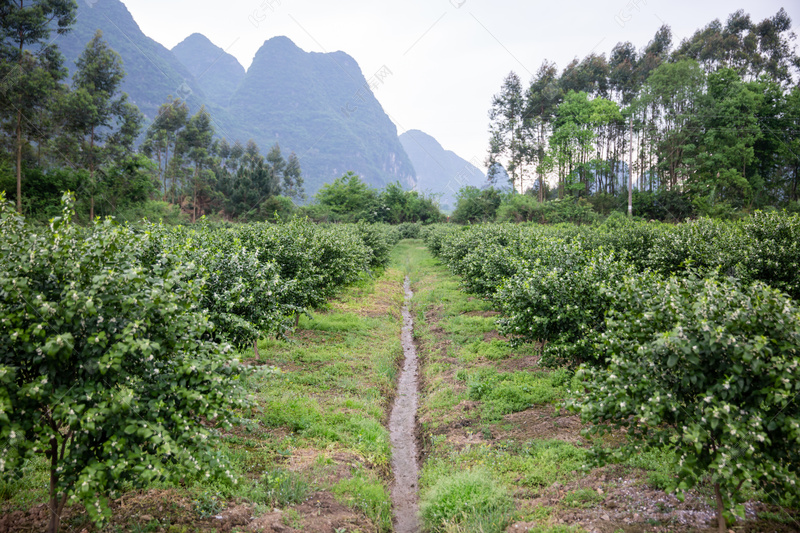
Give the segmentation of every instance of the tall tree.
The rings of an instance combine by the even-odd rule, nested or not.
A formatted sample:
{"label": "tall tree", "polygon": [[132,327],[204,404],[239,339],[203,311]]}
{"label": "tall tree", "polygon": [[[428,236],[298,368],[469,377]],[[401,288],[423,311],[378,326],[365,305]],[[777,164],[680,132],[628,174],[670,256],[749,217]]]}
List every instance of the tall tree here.
{"label": "tall tree", "polygon": [[514,188],[522,187],[523,171],[523,166],[527,157],[527,145],[524,140],[524,113],[525,107],[521,81],[517,73],[511,72],[504,81],[500,93],[493,97],[492,107],[489,113],[490,121],[490,142],[488,164],[490,171],[489,180],[497,179],[492,173],[492,169],[496,168],[495,163],[504,163],[498,159],[505,159],[504,167],[509,171]]}
{"label": "tall tree", "polygon": [[47,103],[57,83],[67,75],[62,66],[62,58],[56,46],[49,40],[53,31],[60,35],[68,33],[74,21],[77,8],[76,0],[2,0],[0,4],[0,78],[3,82],[1,103],[4,125],[15,132],[16,144],[17,211],[22,212],[22,156],[27,137],[37,129],[33,118]]}
{"label": "tall tree", "polygon": [[563,99],[563,92],[560,86],[556,67],[554,63],[544,61],[538,70],[526,94],[525,108],[525,127],[533,132],[530,136],[531,149],[529,153],[531,161],[535,162],[538,181],[538,197],[540,202],[545,201],[545,182],[544,177],[548,170],[547,145],[547,139],[553,120],[556,108]]}
{"label": "tall tree", "polygon": [[305,200],[306,196],[303,184],[304,182],[299,159],[293,151],[289,156],[284,171],[282,189],[283,187],[283,194],[296,201],[301,201]]}
{"label": "tall tree", "polygon": [[[167,200],[170,149],[174,152],[178,132],[187,125],[189,112],[187,104],[179,98],[173,99],[169,97],[166,103],[161,105],[155,119],[148,129],[142,149],[148,157],[154,157],[158,165],[159,178],[163,186],[163,201]],[[228,149],[226,156],[230,153]]]}
{"label": "tall tree", "polygon": [[193,166],[191,183],[192,199],[192,222],[195,222],[198,214],[198,201],[199,193],[206,170],[213,164],[212,148],[214,131],[209,113],[203,107],[193,116],[189,120],[186,126],[180,133],[177,145],[178,155],[190,161]]}
{"label": "tall tree", "polygon": [[98,30],[81,55],[76,63],[76,70],[73,76],[73,92],[67,97],[62,109],[68,130],[75,135],[76,156],[89,172],[90,219],[94,218],[95,196],[102,188],[97,179],[98,171],[106,162],[119,159],[129,153],[141,127],[142,117],[137,108],[127,101],[127,94],[118,92],[120,85],[125,75],[121,58],[102,38],[102,31]]}
{"label": "tall tree", "polygon": [[692,188],[701,211],[710,210],[708,214],[714,213],[714,204],[720,201],[726,201],[738,207],[749,205],[753,198],[754,186],[748,179],[748,170],[755,160],[754,143],[763,136],[756,115],[764,95],[756,93],[749,85],[743,83],[735,70],[731,68],[723,68],[708,75],[708,104],[705,112],[703,134],[697,149],[697,170],[692,177]]}

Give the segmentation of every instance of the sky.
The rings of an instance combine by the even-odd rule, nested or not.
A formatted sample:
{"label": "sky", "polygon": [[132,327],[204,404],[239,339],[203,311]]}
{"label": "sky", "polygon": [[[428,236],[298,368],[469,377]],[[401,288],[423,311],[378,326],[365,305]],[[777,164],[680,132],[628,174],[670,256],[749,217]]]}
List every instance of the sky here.
{"label": "sky", "polygon": [[795,33],[800,31],[800,0],[780,2],[769,0],[726,1],[644,0],[549,1],[495,0],[337,0],[123,0],[144,33],[170,49],[193,33],[201,33],[236,58],[247,69],[263,42],[277,35],[286,35],[305,51],[323,52],[344,51],[357,60],[367,80],[378,72],[391,72],[375,90],[375,95],[400,132],[417,128],[435,137],[445,147],[465,159],[484,161],[488,148],[489,108],[506,75],[513,70],[527,83],[545,59],[556,63],[560,71],[574,58],[580,59],[593,52],[609,55],[615,43],[629,41],[641,50],[664,23],[672,28],[674,45],[714,19],[725,21],[730,13],[743,8],[755,22],[772,16],[783,6],[792,19]]}

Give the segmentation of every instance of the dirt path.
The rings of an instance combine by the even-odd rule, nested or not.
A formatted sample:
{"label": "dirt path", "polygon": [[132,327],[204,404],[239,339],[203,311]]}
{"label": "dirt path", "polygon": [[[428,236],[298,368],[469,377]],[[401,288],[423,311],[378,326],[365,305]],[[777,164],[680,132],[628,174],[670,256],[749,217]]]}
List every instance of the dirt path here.
{"label": "dirt path", "polygon": [[418,360],[413,338],[413,321],[409,308],[410,301],[413,296],[408,276],[404,280],[405,301],[402,311],[403,324],[401,338],[404,355],[403,368],[398,382],[396,399],[391,414],[389,425],[392,454],[392,466],[395,480],[392,489],[392,500],[394,509],[396,533],[416,533],[420,528],[418,516],[418,453],[415,432],[418,397]]}

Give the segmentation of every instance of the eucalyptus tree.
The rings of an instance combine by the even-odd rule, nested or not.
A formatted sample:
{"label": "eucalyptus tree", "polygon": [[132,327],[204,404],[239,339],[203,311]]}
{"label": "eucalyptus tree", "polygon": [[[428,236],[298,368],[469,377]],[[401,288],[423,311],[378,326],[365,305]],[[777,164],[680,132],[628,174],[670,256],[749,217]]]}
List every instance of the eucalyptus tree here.
{"label": "eucalyptus tree", "polygon": [[177,149],[178,155],[192,164],[191,186],[192,198],[192,222],[195,222],[198,214],[198,193],[205,175],[204,170],[208,170],[213,163],[212,148],[214,131],[209,114],[204,107],[188,120],[186,127],[181,130],[178,136]]}
{"label": "eucalyptus tree", "polygon": [[530,160],[535,163],[538,182],[538,198],[541,203],[545,200],[545,182],[544,177],[549,169],[549,160],[547,152],[548,137],[550,133],[556,108],[563,99],[563,92],[560,86],[556,66],[553,62],[544,61],[538,70],[526,94],[525,107],[525,124],[531,131],[530,140],[531,148],[529,152]]}
{"label": "eucalyptus tree", "polygon": [[16,197],[17,212],[22,212],[22,173],[23,149],[29,137],[36,134],[38,129],[34,117],[51,103],[51,98],[59,82],[67,76],[62,64],[63,59],[51,37],[53,31],[60,36],[69,32],[74,21],[77,8],[76,0],[5,0],[0,3],[0,111],[4,129],[12,133],[15,138],[17,192]]}
{"label": "eucalyptus tree", "polygon": [[88,191],[90,198],[90,219],[94,218],[96,195],[102,191],[102,183],[97,180],[97,174],[106,163],[119,160],[130,152],[141,128],[142,117],[136,106],[128,102],[127,94],[118,92],[125,75],[121,58],[102,38],[102,31],[98,30],[77,61],[73,81],[73,90],[64,100],[60,110],[66,125],[65,130],[73,136],[74,156],[89,172]]}
{"label": "eucalyptus tree", "polygon": [[511,176],[514,188],[521,187],[528,147],[525,141],[525,104],[521,81],[517,73],[511,72],[505,79],[499,93],[493,97],[491,109],[489,113],[490,121],[490,142],[488,164],[490,171],[489,180],[497,179],[492,170],[496,167],[495,163],[502,163],[501,158],[505,160],[504,166]]}
{"label": "eucalyptus tree", "polygon": [[147,157],[154,157],[158,165],[159,178],[163,185],[163,200],[167,200],[170,149],[174,153],[179,131],[185,127],[188,121],[189,112],[187,104],[179,98],[169,97],[166,103],[161,105],[153,122],[148,129],[142,148]]}

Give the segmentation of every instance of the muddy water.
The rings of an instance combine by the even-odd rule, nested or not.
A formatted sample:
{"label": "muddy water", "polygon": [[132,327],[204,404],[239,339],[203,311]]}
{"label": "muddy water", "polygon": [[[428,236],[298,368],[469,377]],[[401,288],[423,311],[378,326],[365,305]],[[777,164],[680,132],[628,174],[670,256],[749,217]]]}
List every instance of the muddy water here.
{"label": "muddy water", "polygon": [[398,383],[397,394],[390,418],[389,425],[392,454],[392,464],[395,481],[392,487],[392,498],[395,517],[395,533],[417,533],[420,529],[418,514],[418,454],[415,430],[418,394],[418,360],[412,336],[413,322],[409,308],[410,301],[413,295],[407,276],[404,283],[405,303],[402,310],[403,322],[401,341],[404,353],[404,362]]}

